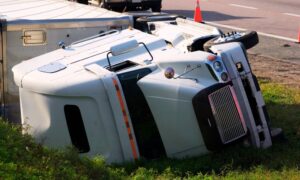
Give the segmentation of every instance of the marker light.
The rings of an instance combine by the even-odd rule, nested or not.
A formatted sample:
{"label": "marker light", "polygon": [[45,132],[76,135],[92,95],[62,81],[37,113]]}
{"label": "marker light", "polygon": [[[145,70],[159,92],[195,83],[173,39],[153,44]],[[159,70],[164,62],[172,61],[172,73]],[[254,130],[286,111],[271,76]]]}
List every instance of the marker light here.
{"label": "marker light", "polygon": [[212,61],[216,60],[217,56],[213,55],[208,55],[207,59],[210,61]]}

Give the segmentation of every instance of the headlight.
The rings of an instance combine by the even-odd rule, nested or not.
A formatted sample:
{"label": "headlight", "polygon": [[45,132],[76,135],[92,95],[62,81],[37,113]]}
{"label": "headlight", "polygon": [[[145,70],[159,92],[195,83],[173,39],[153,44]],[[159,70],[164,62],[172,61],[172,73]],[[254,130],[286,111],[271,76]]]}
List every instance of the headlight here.
{"label": "headlight", "polygon": [[225,72],[224,71],[221,75],[221,79],[224,81],[227,81],[228,79],[228,74]]}
{"label": "headlight", "polygon": [[221,62],[217,61],[216,60],[213,64],[214,69],[218,72],[221,72],[223,69]]}

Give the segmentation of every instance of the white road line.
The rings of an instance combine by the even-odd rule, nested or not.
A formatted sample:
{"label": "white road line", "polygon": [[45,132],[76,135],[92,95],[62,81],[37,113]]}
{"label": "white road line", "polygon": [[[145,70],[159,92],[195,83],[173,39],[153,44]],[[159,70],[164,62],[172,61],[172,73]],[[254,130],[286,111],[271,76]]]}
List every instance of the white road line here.
{"label": "white road line", "polygon": [[256,10],[259,8],[248,6],[236,4],[230,4],[228,5],[233,6],[243,8],[255,10]]}
{"label": "white road line", "polygon": [[[247,29],[237,27],[233,26],[225,25],[209,21],[206,21],[203,23],[214,26],[219,27],[235,30],[240,31],[247,31]],[[294,42],[298,42],[298,39],[296,39],[280,36],[266,33],[260,32],[256,32],[260,35],[273,38],[289,41]],[[194,20],[191,18],[187,18],[192,21]]]}
{"label": "white road line", "polygon": [[300,15],[299,14],[289,13],[282,13],[282,14],[290,16],[299,17],[300,17]]}
{"label": "white road line", "polygon": [[[298,40],[296,39],[280,36],[266,33],[260,32],[256,32],[260,35],[273,38],[289,41],[294,42],[298,42]],[[231,29],[241,31],[247,31],[247,29],[235,27],[234,26],[230,26],[221,24],[208,21],[205,21],[205,23],[210,25],[215,26]]]}
{"label": "white road line", "polygon": [[285,37],[271,34],[260,32],[258,32],[258,34],[264,36],[278,39],[294,42],[298,42],[298,40],[296,39]]}
{"label": "white road line", "polygon": [[240,31],[246,31],[247,29],[235,27],[233,26],[225,25],[221,24],[208,21],[205,21],[205,23],[210,25],[215,26],[226,28]]}

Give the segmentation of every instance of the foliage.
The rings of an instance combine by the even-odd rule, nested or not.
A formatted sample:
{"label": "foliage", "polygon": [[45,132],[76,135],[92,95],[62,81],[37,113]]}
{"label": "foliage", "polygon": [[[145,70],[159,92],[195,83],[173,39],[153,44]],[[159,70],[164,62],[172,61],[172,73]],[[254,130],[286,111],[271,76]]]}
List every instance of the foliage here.
{"label": "foliage", "polygon": [[79,157],[77,152],[73,149],[69,148],[66,150],[52,150],[35,143],[29,135],[21,135],[21,127],[16,125],[12,125],[2,120],[0,122],[0,177],[4,179],[89,179],[93,178],[108,179],[118,179],[122,177],[122,172],[116,169],[111,169],[105,165],[104,160],[100,157],[96,157],[92,159],[88,159],[87,157]]}
{"label": "foliage", "polygon": [[179,160],[171,159],[145,160],[140,160],[134,163],[130,163],[121,165],[107,165],[101,157],[90,158],[78,156],[75,150],[71,148],[64,150],[54,150],[47,148],[35,143],[29,135],[22,135],[21,131],[21,127],[9,124],[1,119],[0,124],[0,179],[134,179],[138,180],[143,179],[300,179],[300,90],[289,88],[266,82],[261,82],[261,87],[263,92],[264,98],[267,103],[270,116],[272,120],[272,125],[276,127],[281,127],[284,131],[286,139],[282,138],[275,141],[272,147],[268,149],[256,149],[249,147],[244,147],[243,143],[239,143],[222,150],[204,156]]}

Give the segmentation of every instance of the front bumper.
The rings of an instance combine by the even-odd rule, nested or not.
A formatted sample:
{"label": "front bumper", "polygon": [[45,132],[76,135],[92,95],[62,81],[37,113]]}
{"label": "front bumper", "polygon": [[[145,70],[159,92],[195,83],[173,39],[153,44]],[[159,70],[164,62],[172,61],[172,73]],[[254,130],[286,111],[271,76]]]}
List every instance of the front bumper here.
{"label": "front bumper", "polygon": [[229,44],[225,44],[214,46],[210,49],[214,52],[221,56],[228,73],[238,101],[247,127],[249,139],[251,143],[254,147],[261,148],[266,148],[272,145],[271,137],[269,128],[268,124],[269,118],[267,114],[264,101],[258,84],[256,78],[252,73],[245,51],[242,45],[238,43],[231,43]]}

